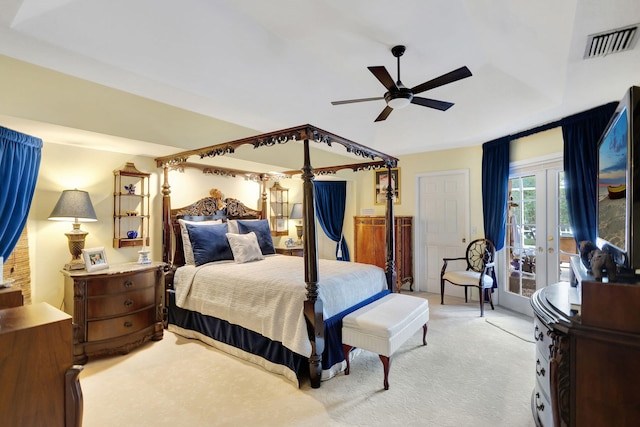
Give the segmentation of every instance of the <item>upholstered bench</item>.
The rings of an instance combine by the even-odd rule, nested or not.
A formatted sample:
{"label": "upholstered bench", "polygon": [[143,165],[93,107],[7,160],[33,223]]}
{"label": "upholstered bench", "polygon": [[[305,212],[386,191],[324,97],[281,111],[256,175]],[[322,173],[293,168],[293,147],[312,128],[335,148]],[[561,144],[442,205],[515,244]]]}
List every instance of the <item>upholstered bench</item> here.
{"label": "upholstered bench", "polygon": [[384,387],[387,391],[389,387],[388,378],[391,356],[397,349],[421,327],[423,328],[423,345],[426,345],[427,324],[429,319],[429,307],[426,299],[399,293],[391,293],[343,317],[342,338],[344,356],[347,363],[345,374],[349,375],[350,367],[349,354],[353,347],[370,351],[378,354],[384,369]]}

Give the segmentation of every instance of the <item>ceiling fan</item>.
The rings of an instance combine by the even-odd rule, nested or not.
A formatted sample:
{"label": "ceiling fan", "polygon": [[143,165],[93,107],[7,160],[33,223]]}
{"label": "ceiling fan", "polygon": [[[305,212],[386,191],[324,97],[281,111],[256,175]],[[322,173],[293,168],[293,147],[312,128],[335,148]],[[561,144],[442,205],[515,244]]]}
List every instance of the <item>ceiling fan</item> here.
{"label": "ceiling fan", "polygon": [[384,66],[373,66],[367,67],[371,72],[385,87],[387,91],[382,97],[378,97],[336,101],[331,102],[332,105],[339,105],[351,103],[364,102],[384,99],[387,105],[374,122],[385,120],[394,109],[403,108],[410,103],[445,111],[455,104],[454,103],[414,96],[425,91],[472,76],[470,70],[465,66],[457,69],[414,87],[410,89],[405,87],[400,80],[400,58],[404,53],[406,49],[402,44],[391,48],[392,55],[397,58],[398,79],[395,83],[392,78]]}

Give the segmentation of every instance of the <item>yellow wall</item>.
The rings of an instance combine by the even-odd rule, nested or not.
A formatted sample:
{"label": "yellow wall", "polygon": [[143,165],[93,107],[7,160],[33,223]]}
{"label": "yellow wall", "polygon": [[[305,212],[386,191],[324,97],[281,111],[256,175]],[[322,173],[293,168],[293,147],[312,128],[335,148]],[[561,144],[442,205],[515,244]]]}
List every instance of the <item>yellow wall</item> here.
{"label": "yellow wall", "polygon": [[[46,220],[63,189],[78,188],[89,192],[99,220],[94,223],[84,223],[81,228],[89,232],[85,247],[105,246],[109,264],[137,260],[137,248],[114,249],[111,244],[113,233],[113,170],[120,168],[127,162],[134,162],[138,169],[151,173],[151,196],[152,208],[151,255],[153,260],[161,261],[161,224],[159,219],[162,205],[160,189],[162,176],[152,157],[127,155],[45,142],[39,176],[28,222],[32,265],[32,289],[34,302],[45,301],[60,308],[63,294],[63,278],[59,271],[70,258],[65,232],[71,229],[71,224]],[[470,148],[424,153],[400,157],[402,202],[394,207],[396,215],[416,215],[415,186],[418,176],[425,173],[452,170],[469,169],[470,193],[471,228],[476,227],[479,236],[483,234],[481,190],[481,169],[482,147]],[[260,208],[261,184],[241,179],[206,175],[196,170],[188,170],[183,173],[173,171],[169,173],[173,207],[182,206],[207,195],[211,188],[220,188],[229,196],[236,197],[251,207]],[[353,216],[359,214],[361,208],[374,208],[376,214],[384,215],[384,206],[374,204],[374,172],[343,172],[336,179],[347,179],[350,197],[345,218],[345,234],[353,255]],[[561,131],[555,129],[512,142],[512,160],[528,159],[562,151]],[[290,190],[291,203],[302,201],[301,181],[295,178],[281,183]],[[320,257],[330,258],[336,246],[323,236],[322,229],[318,229]],[[295,227],[291,223],[289,236],[295,236]],[[275,244],[281,244],[284,238],[274,238]]]}
{"label": "yellow wall", "polygon": [[[416,184],[419,175],[427,173],[465,169],[469,171],[470,213],[470,230],[476,230],[476,233],[471,235],[471,239],[484,236],[482,209],[482,146],[422,153],[403,156],[399,156],[399,160],[401,191],[401,202],[394,205],[394,214],[399,215],[417,215],[416,196]],[[555,128],[550,130],[512,141],[510,147],[510,162],[521,161],[561,153],[563,149],[562,133],[560,128]],[[376,215],[385,215],[385,205],[374,205],[374,172],[367,172],[357,175],[356,179],[359,190],[357,197],[357,209],[373,207]]]}
{"label": "yellow wall", "polygon": [[[4,77],[0,80],[0,117],[32,120],[174,147],[195,148],[244,137],[258,133],[252,130],[35,66],[0,55],[0,68]],[[85,247],[105,246],[109,264],[137,260],[137,248],[114,249],[111,244],[113,233],[113,171],[132,161],[139,169],[151,173],[152,220],[151,241],[152,260],[161,260],[161,225],[159,220],[161,209],[161,174],[153,159],[157,153],[150,153],[146,156],[135,156],[53,143],[45,139],[41,168],[28,224],[29,228],[33,302],[46,301],[59,308],[62,300],[63,277],[59,271],[70,258],[65,233],[72,225],[46,220],[63,189],[78,188],[90,192],[99,221],[83,224],[81,228],[89,232]],[[401,203],[395,205],[395,215],[416,215],[415,186],[419,175],[433,172],[465,169],[469,171],[470,193],[471,229],[482,235],[481,171],[482,147],[465,148],[400,156]],[[261,185],[241,179],[204,175],[197,171],[189,170],[183,174],[170,172],[173,207],[182,206],[207,195],[210,188],[220,188],[229,196],[235,197],[252,207],[259,208]],[[384,205],[374,205],[374,175],[372,171],[355,173],[343,170],[336,177],[319,179],[345,179],[348,183],[348,199],[345,220],[345,236],[353,254],[353,217],[370,208],[378,215],[384,214]],[[562,152],[562,135],[558,128],[512,142],[511,155],[512,162]],[[289,160],[302,158],[300,143],[289,143],[282,147],[254,150],[246,160],[292,169],[301,166],[301,160],[292,167]],[[331,258],[336,246],[323,236],[322,230],[318,229],[320,257]],[[290,190],[290,201],[302,202],[301,181],[295,179],[283,181]],[[317,167],[336,163],[323,152],[312,154],[313,165]],[[219,164],[245,170],[259,170],[233,164],[226,157]],[[295,227],[290,223],[290,236],[295,236]],[[353,163],[352,159],[345,158],[337,163]],[[275,238],[275,244],[281,244],[283,239]]]}

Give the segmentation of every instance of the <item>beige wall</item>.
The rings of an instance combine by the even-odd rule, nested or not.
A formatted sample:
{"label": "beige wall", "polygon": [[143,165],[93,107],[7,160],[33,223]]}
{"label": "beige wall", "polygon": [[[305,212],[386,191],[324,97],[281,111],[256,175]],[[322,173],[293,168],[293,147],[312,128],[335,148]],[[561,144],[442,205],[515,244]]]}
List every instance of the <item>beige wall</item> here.
{"label": "beige wall", "polygon": [[[16,118],[31,120],[159,144],[189,148],[204,146],[252,135],[255,131],[109,88],[9,58],[0,55],[0,68],[4,74],[0,84],[3,96],[0,100],[0,118],[7,121]],[[60,308],[63,294],[63,279],[59,270],[70,259],[65,232],[71,229],[71,224],[48,221],[48,216],[63,189],[78,188],[90,192],[99,222],[82,224],[82,228],[89,232],[85,247],[105,246],[109,264],[137,260],[137,248],[114,249],[111,244],[113,229],[113,170],[133,161],[139,169],[151,173],[152,220],[151,255],[154,260],[161,260],[161,225],[158,220],[161,209],[160,185],[161,175],[153,160],[155,152],[143,157],[53,143],[45,139],[42,162],[34,199],[28,222],[29,227],[33,301],[45,301]],[[471,225],[482,236],[481,170],[482,148],[476,147],[400,156],[401,203],[394,206],[396,215],[416,215],[415,187],[418,175],[432,172],[467,169],[469,173]],[[205,175],[189,169],[185,174],[170,172],[173,206],[182,206],[207,195],[210,188],[220,188],[229,196],[236,197],[252,207],[259,208],[260,184],[239,179]],[[348,198],[345,219],[345,236],[353,254],[353,217],[366,208],[372,208],[377,215],[384,215],[384,205],[374,205],[374,176],[372,171],[355,173],[343,170],[335,177],[317,179],[345,179],[348,183]],[[289,143],[282,147],[253,150],[247,158],[248,165],[225,158],[218,164],[245,170],[257,170],[249,162],[260,162],[290,169],[298,168],[302,161],[291,164],[289,160],[301,158],[301,143]],[[558,128],[512,142],[511,159],[516,161],[562,152],[562,135]],[[331,258],[336,245],[326,239],[318,227],[320,257]],[[302,201],[301,180],[293,179],[283,182],[290,190],[290,201]],[[311,154],[315,167],[337,164],[324,152]],[[295,236],[295,227],[290,223],[290,236]],[[352,163],[353,159],[345,158],[337,163]],[[283,239],[275,238],[275,244],[281,244]],[[19,131],[29,133],[26,129],[14,128]]]}
{"label": "beige wall", "polygon": [[[109,264],[137,261],[139,247],[113,249],[113,171],[120,168],[127,162],[133,162],[139,170],[150,173],[151,213],[151,258],[155,261],[162,261],[162,226],[161,222],[162,202],[161,188],[163,172],[157,168],[153,157],[135,156],[45,142],[42,151],[42,160],[33,201],[28,220],[33,302],[44,301],[62,309],[64,280],[60,270],[71,258],[64,233],[72,229],[71,223],[52,221],[47,219],[63,190],[76,188],[88,191],[98,218],[98,222],[82,224],[80,228],[88,232],[85,248],[104,246]],[[251,208],[260,209],[261,203],[262,183],[237,178],[206,175],[196,169],[188,169],[183,172],[169,171],[169,180],[173,207],[181,207],[208,195],[211,188],[221,189],[226,197],[236,197]],[[280,182],[288,189],[291,203],[302,201],[302,181],[297,177]],[[336,247],[318,227],[318,246],[320,257],[332,258]],[[349,220],[355,211],[355,201],[350,197],[347,207],[346,224],[352,224]],[[321,179],[347,179],[349,194],[355,194],[355,183],[349,176],[341,178],[326,177]],[[353,234],[352,226],[345,229],[346,238],[351,242]],[[290,221],[289,237],[295,237],[295,223]],[[274,237],[274,244],[281,245],[287,237]],[[230,159],[224,159],[223,163],[229,163]]]}
{"label": "beige wall", "polygon": [[[28,223],[30,235],[30,249],[32,264],[32,289],[34,302],[45,301],[60,308],[63,295],[63,279],[59,270],[70,259],[65,232],[71,229],[71,224],[50,221],[46,220],[63,189],[82,188],[90,193],[99,222],[82,224],[82,228],[88,232],[86,247],[104,246],[110,264],[137,260],[137,248],[114,249],[111,244],[113,233],[113,170],[120,168],[127,162],[134,162],[139,169],[151,173],[152,230],[151,235],[152,260],[161,260],[161,224],[159,220],[162,206],[160,190],[162,175],[152,157],[134,156],[44,142],[41,167]],[[482,147],[470,148],[432,152],[400,157],[401,204],[395,205],[396,215],[416,215],[415,188],[417,176],[430,172],[469,169],[470,195],[471,227],[476,227],[478,235],[483,235],[481,188]],[[207,175],[195,170],[188,170],[183,173],[173,171],[169,173],[173,207],[182,206],[207,195],[211,188],[221,188],[227,196],[236,197],[251,207],[260,208],[261,184],[237,178],[229,178]],[[376,214],[384,215],[384,206],[374,204],[374,183],[373,172],[344,172],[334,179],[347,179],[349,195],[345,224],[345,234],[353,255],[353,216],[359,214],[361,208],[374,208]],[[522,160],[562,152],[562,134],[556,129],[512,142],[512,160]],[[290,189],[290,202],[302,201],[301,181],[295,178],[281,183]],[[331,258],[335,245],[324,237],[322,230],[318,228],[320,257]],[[289,236],[295,237],[295,227],[291,223]],[[281,244],[284,238],[274,238],[275,244]]]}
{"label": "beige wall", "polygon": [[[427,173],[457,170],[469,170],[470,212],[470,230],[478,230],[469,237],[472,239],[484,236],[482,209],[482,146],[414,154],[399,157],[401,192],[401,203],[394,205],[394,214],[399,215],[417,215],[416,196],[416,184],[419,175]],[[550,130],[512,141],[510,148],[510,162],[521,161],[562,153],[563,147],[562,133],[560,128],[555,128]],[[373,207],[376,215],[384,215],[385,209],[384,205],[374,205],[374,172],[366,172],[358,175],[356,180],[359,191],[357,197],[357,209]]]}

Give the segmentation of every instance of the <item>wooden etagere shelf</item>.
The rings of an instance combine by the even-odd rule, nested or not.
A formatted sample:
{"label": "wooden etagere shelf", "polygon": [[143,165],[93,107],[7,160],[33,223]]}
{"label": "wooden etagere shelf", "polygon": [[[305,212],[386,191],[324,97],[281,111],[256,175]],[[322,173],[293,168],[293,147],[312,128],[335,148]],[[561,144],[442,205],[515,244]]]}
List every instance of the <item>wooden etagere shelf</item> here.
{"label": "wooden etagere shelf", "polygon": [[138,170],[133,163],[127,162],[123,168],[114,171],[114,207],[113,248],[144,246],[149,246],[150,198],[149,182],[150,174]]}

